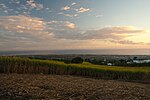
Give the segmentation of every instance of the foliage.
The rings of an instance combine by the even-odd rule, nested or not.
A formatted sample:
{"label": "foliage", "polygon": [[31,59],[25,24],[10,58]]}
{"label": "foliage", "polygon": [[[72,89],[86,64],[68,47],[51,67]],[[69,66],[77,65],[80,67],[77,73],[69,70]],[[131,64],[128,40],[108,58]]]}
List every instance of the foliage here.
{"label": "foliage", "polygon": [[71,62],[71,63],[82,64],[84,60],[80,57],[76,57],[72,59]]}
{"label": "foliage", "polygon": [[[148,63],[134,63],[133,60],[130,59],[126,60],[122,59],[118,60],[109,60],[105,61],[100,59],[101,60],[94,60],[96,59],[92,60],[86,59],[86,61],[92,63],[92,64],[103,65],[107,65],[107,63],[111,63],[116,66],[120,66],[125,67],[123,66],[128,67],[126,66],[133,67],[144,67],[142,66],[146,67],[150,67],[150,62]],[[136,57],[135,58],[136,60]],[[128,64],[128,62],[129,62],[129,63]]]}
{"label": "foliage", "polygon": [[84,76],[101,78],[108,79],[114,79],[133,80],[143,80],[150,81],[150,68],[148,67],[122,67],[112,66],[98,65],[94,65],[87,62],[85,62],[82,64],[65,64],[64,62],[48,60],[41,60],[24,58],[14,57],[0,57],[0,73],[14,73],[25,74],[23,73],[32,74],[36,74],[40,73],[47,74],[56,74],[73,75],[77,75]]}

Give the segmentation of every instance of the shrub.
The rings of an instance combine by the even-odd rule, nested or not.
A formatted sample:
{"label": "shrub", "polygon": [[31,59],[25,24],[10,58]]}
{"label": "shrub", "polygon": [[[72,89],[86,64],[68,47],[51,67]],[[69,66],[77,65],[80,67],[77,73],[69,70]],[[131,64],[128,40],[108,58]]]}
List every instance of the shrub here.
{"label": "shrub", "polygon": [[69,60],[64,60],[65,65],[66,64],[70,64],[72,62]]}
{"label": "shrub", "polygon": [[80,57],[76,57],[72,59],[71,62],[72,63],[82,64],[84,60]]}

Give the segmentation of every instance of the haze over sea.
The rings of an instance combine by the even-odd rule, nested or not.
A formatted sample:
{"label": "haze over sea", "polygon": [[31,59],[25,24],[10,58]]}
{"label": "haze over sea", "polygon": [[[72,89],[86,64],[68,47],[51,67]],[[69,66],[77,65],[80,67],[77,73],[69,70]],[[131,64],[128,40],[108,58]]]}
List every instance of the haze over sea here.
{"label": "haze over sea", "polygon": [[40,55],[45,54],[43,55],[54,54],[87,54],[102,55],[150,55],[150,50],[148,49],[94,49],[90,50],[86,49],[82,50],[84,49],[80,50],[79,49],[77,50],[38,50],[22,51],[0,51],[0,55],[6,56],[9,55]]}

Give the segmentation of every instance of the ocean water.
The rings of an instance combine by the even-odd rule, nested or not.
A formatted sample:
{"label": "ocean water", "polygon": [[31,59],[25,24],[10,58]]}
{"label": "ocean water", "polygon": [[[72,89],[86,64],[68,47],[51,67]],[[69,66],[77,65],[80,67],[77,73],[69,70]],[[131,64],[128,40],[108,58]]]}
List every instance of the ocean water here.
{"label": "ocean water", "polygon": [[5,56],[10,55],[40,55],[45,54],[43,55],[52,54],[87,54],[102,55],[150,55],[150,49],[101,49],[87,50],[89,49],[83,50],[84,49],[80,50],[40,50],[24,51],[0,51],[0,55],[7,55]]}

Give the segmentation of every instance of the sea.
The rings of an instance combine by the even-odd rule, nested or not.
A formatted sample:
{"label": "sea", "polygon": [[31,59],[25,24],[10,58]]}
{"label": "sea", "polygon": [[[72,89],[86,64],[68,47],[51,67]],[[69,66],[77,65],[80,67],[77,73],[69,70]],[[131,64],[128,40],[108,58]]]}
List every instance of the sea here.
{"label": "sea", "polygon": [[2,56],[6,56],[21,55],[56,55],[54,54],[58,55],[73,54],[80,54],[84,55],[88,54],[95,55],[150,55],[150,49],[91,49],[93,50],[85,49],[79,49],[77,50],[35,50],[15,51],[13,50],[12,52],[11,50],[7,51],[0,51],[0,55]]}

